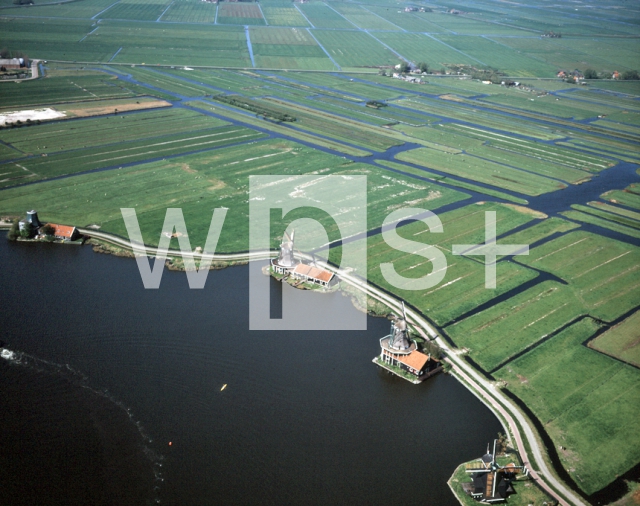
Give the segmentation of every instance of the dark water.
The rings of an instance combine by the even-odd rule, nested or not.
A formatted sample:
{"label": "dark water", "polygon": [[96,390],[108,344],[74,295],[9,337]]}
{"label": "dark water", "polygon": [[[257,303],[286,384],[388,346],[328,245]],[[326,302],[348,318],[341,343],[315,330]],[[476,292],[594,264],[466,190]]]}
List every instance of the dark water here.
{"label": "dark water", "polygon": [[[445,482],[459,463],[478,456],[501,428],[493,414],[453,378],[442,374],[417,387],[380,371],[370,360],[379,352],[378,339],[388,331],[387,320],[369,318],[367,332],[249,332],[248,327],[248,267],[238,267],[211,272],[205,290],[189,290],[185,274],[165,271],[160,290],[144,290],[135,261],[93,253],[89,247],[8,243],[0,239],[0,340],[17,354],[14,360],[0,359],[0,504],[172,504],[179,505],[254,504],[402,504],[457,505]],[[350,308],[350,302],[339,294],[303,294],[335,298],[334,304]]]}

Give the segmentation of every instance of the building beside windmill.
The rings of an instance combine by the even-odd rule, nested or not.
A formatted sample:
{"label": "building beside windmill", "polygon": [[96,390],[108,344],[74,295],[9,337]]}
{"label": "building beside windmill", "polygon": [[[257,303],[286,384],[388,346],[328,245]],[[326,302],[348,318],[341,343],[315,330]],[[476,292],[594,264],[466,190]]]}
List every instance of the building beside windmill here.
{"label": "building beside windmill", "polygon": [[412,378],[414,383],[420,382],[441,370],[441,365],[438,359],[429,354],[425,354],[418,350],[416,342],[410,339],[407,323],[406,314],[403,303],[403,315],[394,317],[391,325],[390,334],[380,339],[381,353],[374,361],[379,365],[397,374],[393,368],[398,368]]}
{"label": "building beside windmill", "polygon": [[[496,442],[494,439],[493,452],[491,453],[488,444],[487,452],[480,460],[465,464],[465,471],[471,475],[472,481],[469,483],[462,483],[463,490],[477,501],[483,503],[494,503],[505,502],[508,496],[515,493],[512,483],[522,471],[525,466],[516,466],[513,462],[501,467],[496,461]],[[526,469],[525,475],[529,473]]]}
{"label": "building beside windmill", "polygon": [[27,211],[26,217],[19,221],[19,230],[21,231],[30,226],[32,235],[38,238],[43,238],[48,230],[51,230],[51,235],[56,239],[66,241],[73,241],[79,238],[80,235],[76,227],[51,223],[43,224],[41,223],[35,210]]}
{"label": "building beside windmill", "polygon": [[317,266],[314,260],[313,264],[306,263],[294,257],[294,243],[295,231],[292,231],[291,235],[285,232],[278,257],[271,261],[272,271],[285,277],[290,277],[299,281],[327,287],[334,277],[333,273]]}

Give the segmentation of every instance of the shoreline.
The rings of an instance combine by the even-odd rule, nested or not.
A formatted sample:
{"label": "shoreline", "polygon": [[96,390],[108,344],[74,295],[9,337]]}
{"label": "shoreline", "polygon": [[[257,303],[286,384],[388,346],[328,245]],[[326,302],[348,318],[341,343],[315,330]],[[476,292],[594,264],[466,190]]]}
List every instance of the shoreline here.
{"label": "shoreline", "polygon": [[[541,487],[563,506],[588,504],[557,476],[535,427],[519,409],[516,404],[498,389],[495,384],[484,377],[461,357],[435,329],[425,316],[413,309],[407,308],[407,319],[424,338],[434,340],[444,353],[443,361],[451,365],[451,372],[467,389],[471,391],[494,413],[500,413],[498,420],[508,429],[506,433],[524,463],[530,470],[531,475]],[[331,271],[341,278],[341,290],[357,293],[384,305],[393,311],[401,311],[401,302],[393,296],[351,274],[324,262],[318,262],[322,268]],[[92,244],[109,243],[100,247],[101,252],[134,259],[136,250],[129,241],[106,233],[88,229],[78,228],[79,233],[89,238],[86,243]],[[278,254],[274,250],[221,254],[213,254],[191,253],[194,259],[211,258],[214,262],[209,269],[219,269],[247,263],[253,260],[266,260]],[[178,250],[162,250],[152,247],[142,246],[136,252],[151,256],[162,254],[170,258],[183,257],[182,252]],[[297,258],[311,261],[313,256],[298,252]],[[354,304],[357,309],[362,310],[358,305]],[[533,469],[534,464],[538,470]],[[173,270],[185,270],[179,268]]]}

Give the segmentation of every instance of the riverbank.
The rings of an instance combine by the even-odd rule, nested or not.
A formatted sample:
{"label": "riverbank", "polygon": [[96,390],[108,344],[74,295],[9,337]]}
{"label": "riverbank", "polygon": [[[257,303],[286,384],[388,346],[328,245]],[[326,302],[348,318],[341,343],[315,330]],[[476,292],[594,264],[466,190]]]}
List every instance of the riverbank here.
{"label": "riverbank", "polygon": [[[409,323],[424,337],[434,340],[446,355],[445,361],[452,365],[454,375],[468,388],[476,390],[480,394],[479,399],[493,410],[497,411],[506,422],[509,433],[525,465],[530,468],[532,477],[564,506],[585,504],[580,498],[557,478],[534,427],[512,400],[478,372],[452,348],[423,315],[409,307],[406,311]],[[365,297],[372,299],[396,312],[402,311],[400,300],[368,283],[349,271],[340,269],[316,259],[321,267],[332,272],[340,277],[342,285],[360,293]],[[211,254],[193,253],[194,258],[210,257],[217,262],[245,262],[273,257],[277,253],[270,251],[259,251],[231,254]],[[133,256],[134,250],[127,240],[101,232],[89,229],[79,229],[80,233],[107,242],[121,250],[120,256]],[[143,253],[149,255],[166,254],[171,257],[181,257],[181,252],[174,250],[158,250],[158,248],[146,247]],[[314,259],[310,256],[299,252],[298,257],[310,261]],[[128,249],[128,255],[123,254]]]}

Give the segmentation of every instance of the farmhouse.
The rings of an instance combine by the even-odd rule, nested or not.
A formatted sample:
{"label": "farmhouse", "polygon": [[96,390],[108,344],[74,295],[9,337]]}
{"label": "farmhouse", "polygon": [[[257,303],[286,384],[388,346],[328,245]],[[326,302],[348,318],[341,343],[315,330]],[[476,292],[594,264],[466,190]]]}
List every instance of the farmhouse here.
{"label": "farmhouse", "polygon": [[280,251],[279,256],[271,261],[271,267],[273,271],[284,276],[289,276],[300,281],[319,285],[323,287],[327,288],[335,275],[331,272],[317,266],[307,264],[296,259],[293,254],[295,230],[291,232],[291,237],[285,232],[283,240],[280,246]]}
{"label": "farmhouse", "polygon": [[24,61],[24,59],[20,58],[13,58],[11,59],[0,59],[0,67],[2,67],[7,70],[12,69],[18,69],[25,66]]}
{"label": "farmhouse", "polygon": [[46,224],[54,229],[53,236],[57,239],[68,241],[72,241],[78,238],[79,235],[76,227],[49,223],[50,224]]}
{"label": "farmhouse", "polygon": [[35,210],[28,211],[24,219],[19,221],[19,230],[21,231],[25,229],[25,227],[30,227],[32,231],[31,233],[38,238],[44,238],[48,235],[45,232],[53,229],[53,233],[48,233],[57,239],[67,241],[72,241],[78,239],[79,234],[76,227],[49,223],[44,225],[41,223]]}

